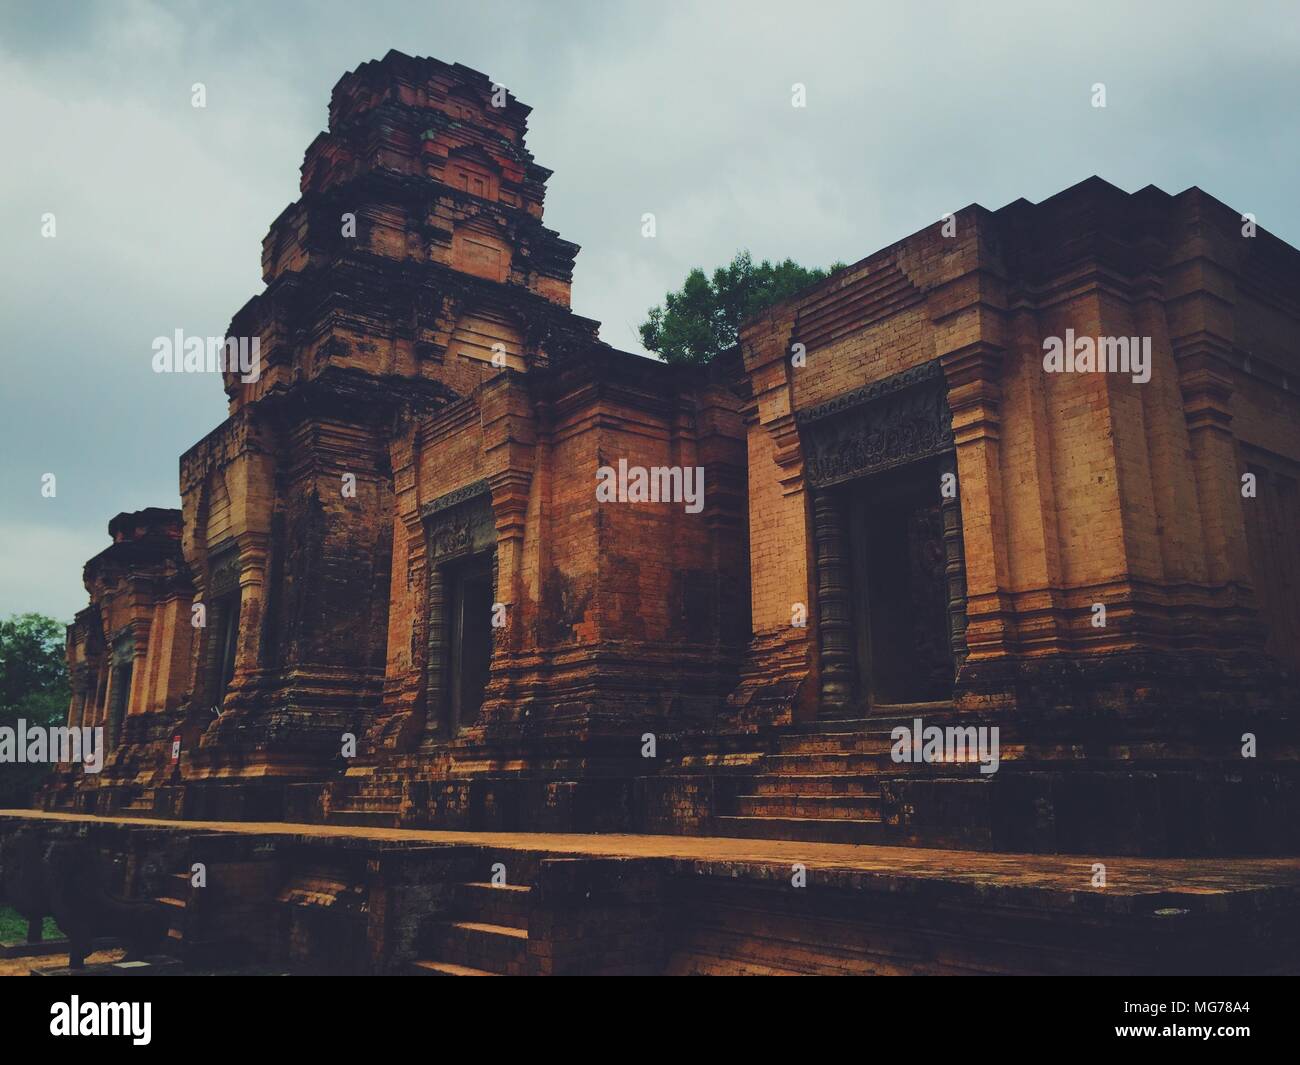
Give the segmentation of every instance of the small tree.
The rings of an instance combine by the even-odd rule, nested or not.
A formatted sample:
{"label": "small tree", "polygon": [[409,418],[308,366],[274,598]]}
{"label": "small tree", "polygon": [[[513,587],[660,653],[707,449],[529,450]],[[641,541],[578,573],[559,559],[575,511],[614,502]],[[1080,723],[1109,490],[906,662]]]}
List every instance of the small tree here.
{"label": "small tree", "polygon": [[700,267],[690,271],[680,291],[667,293],[664,305],[651,308],[639,331],[644,347],[659,354],[669,363],[706,364],[737,342],[742,322],[827,276],[844,265],[838,262],[826,270],[804,267],[789,259],[775,264],[765,260],[755,266],[748,250],[738,252],[729,265],[715,269],[711,280]]}
{"label": "small tree", "polygon": [[[0,725],[15,729],[21,719],[31,726],[47,727],[64,723],[66,717],[70,695],[64,652],[64,626],[54,619],[30,612],[0,621]],[[0,763],[0,801],[8,805],[27,802],[49,767],[22,763]]]}

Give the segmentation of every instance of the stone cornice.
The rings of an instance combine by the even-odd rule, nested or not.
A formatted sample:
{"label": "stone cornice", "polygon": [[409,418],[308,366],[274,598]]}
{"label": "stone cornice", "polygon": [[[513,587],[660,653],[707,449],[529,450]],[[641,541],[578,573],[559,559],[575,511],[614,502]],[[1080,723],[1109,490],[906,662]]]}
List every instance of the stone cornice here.
{"label": "stone cornice", "polygon": [[911,387],[940,379],[943,375],[942,368],[937,361],[923,363],[854,390],[844,393],[814,407],[795,412],[796,423],[802,426],[855,409]]}
{"label": "stone cornice", "polygon": [[488,479],[481,479],[463,486],[439,497],[422,507],[420,513],[422,519],[427,519],[437,514],[491,492]]}

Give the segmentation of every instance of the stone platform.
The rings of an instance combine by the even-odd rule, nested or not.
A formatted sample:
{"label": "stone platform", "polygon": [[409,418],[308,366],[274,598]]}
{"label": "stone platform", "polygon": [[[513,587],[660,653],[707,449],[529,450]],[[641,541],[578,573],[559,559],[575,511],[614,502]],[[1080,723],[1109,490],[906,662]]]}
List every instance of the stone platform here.
{"label": "stone platform", "polygon": [[29,957],[37,957],[67,952],[69,942],[64,938],[52,938],[35,942],[23,940],[12,940],[0,941],[0,959],[7,959]]}
{"label": "stone platform", "polygon": [[66,967],[44,968],[34,968],[29,972],[32,976],[80,978],[94,976],[118,977],[182,975],[182,965],[178,959],[163,954],[136,960],[124,960],[89,963],[79,970]]}
{"label": "stone platform", "polygon": [[[1300,970],[1300,859],[1173,859],[1005,854],[884,846],[710,837],[462,832],[295,824],[119,818],[14,810],[0,812],[0,836],[27,824],[53,835],[84,834],[126,870],[120,892],[165,898],[177,911],[174,942],[186,964],[270,962],[300,971],[456,975],[604,973],[1042,973],[1281,973]],[[205,886],[189,886],[196,862],[204,868]]]}

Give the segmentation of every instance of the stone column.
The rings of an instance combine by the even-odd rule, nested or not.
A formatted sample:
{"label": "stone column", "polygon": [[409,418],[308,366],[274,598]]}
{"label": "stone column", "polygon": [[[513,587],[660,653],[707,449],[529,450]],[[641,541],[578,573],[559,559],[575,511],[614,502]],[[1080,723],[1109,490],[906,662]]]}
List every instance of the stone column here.
{"label": "stone column", "polygon": [[505,630],[494,634],[496,650],[519,650],[523,636],[521,612],[524,593],[524,545],[533,475],[537,466],[538,430],[533,401],[525,375],[512,371],[503,371],[483,388],[481,413],[484,437],[484,454],[496,535],[496,565],[494,597],[507,608]]}
{"label": "stone column", "polygon": [[851,580],[843,509],[838,498],[826,489],[815,492],[813,503],[814,538],[816,554],[818,598],[818,631],[821,671],[821,703],[824,708],[836,711],[845,710],[853,698],[856,686],[856,670],[850,589]]}
{"label": "stone column", "polygon": [[239,557],[239,573],[238,580],[240,607],[238,632],[236,642],[236,654],[232,687],[237,687],[242,679],[247,678],[259,668],[261,663],[261,627],[269,552],[270,538],[266,533],[248,531],[235,536]]}
{"label": "stone column", "polygon": [[108,656],[107,651],[97,664],[95,681],[84,709],[81,723],[83,727],[97,727],[103,724],[103,713],[106,708],[106,703],[108,683]]}
{"label": "stone column", "polygon": [[79,728],[82,724],[90,684],[89,667],[85,664],[79,664],[71,669],[70,684],[72,693],[69,708],[67,723],[68,728]]}
{"label": "stone column", "polygon": [[427,578],[425,611],[426,615],[425,670],[423,676],[425,708],[424,735],[435,740],[445,736],[446,701],[445,680],[446,628],[446,590],[442,574],[435,566],[429,565]]}
{"label": "stone column", "polygon": [[1207,569],[1210,583],[1223,586],[1251,584],[1251,577],[1241,505],[1241,476],[1232,426],[1231,401],[1234,385],[1225,345],[1210,344],[1204,336],[1176,348],[1192,464],[1201,510]]}
{"label": "stone column", "polygon": [[[966,580],[960,495],[960,481],[958,480],[957,494],[951,498],[943,496],[941,504],[945,566],[945,586],[949,624],[949,640],[953,658],[955,672],[959,670],[968,653],[966,638]],[[948,453],[940,457],[940,475],[957,474],[956,453]]]}
{"label": "stone column", "polygon": [[1014,614],[1008,593],[1009,577],[1006,550],[1005,509],[1001,479],[1000,442],[1001,371],[1005,349],[982,340],[942,355],[941,359],[948,385],[948,398],[957,453],[966,574],[968,624],[965,638],[972,657],[1001,657],[1011,652],[1014,642]]}
{"label": "stone column", "polygon": [[[152,626],[152,608],[149,615],[132,619],[133,644],[131,658],[132,676],[131,689],[123,709],[123,719],[119,726],[124,726],[127,716],[146,711],[151,693],[147,666]],[[120,727],[119,734],[120,739],[122,734]]]}

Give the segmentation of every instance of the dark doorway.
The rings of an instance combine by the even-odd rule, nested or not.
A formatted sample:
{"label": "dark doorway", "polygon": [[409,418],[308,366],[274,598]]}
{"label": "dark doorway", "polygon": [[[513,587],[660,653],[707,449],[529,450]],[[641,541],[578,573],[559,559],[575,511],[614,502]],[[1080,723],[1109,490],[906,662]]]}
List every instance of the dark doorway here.
{"label": "dark doorway", "polygon": [[123,721],[128,708],[133,671],[133,663],[129,660],[114,667],[111,688],[111,700],[108,717],[105,742],[108,749],[115,748],[119,740]]}
{"label": "dark doorway", "polygon": [[210,640],[207,650],[207,688],[209,695],[209,703],[215,712],[219,712],[234,675],[238,640],[240,616],[240,599],[238,593],[233,592],[214,599],[209,610]]}
{"label": "dark doorway", "polygon": [[493,604],[493,582],[490,556],[481,556],[443,567],[446,597],[446,699],[448,735],[453,736],[477,719],[489,673],[493,648],[492,612]]}
{"label": "dark doorway", "polygon": [[228,597],[221,607],[220,618],[222,624],[220,650],[219,691],[221,698],[225,694],[234,676],[240,616],[240,597],[236,594]]}
{"label": "dark doorway", "polygon": [[863,479],[848,486],[854,615],[859,673],[870,705],[944,701],[952,698],[954,679],[945,560],[944,527],[940,493],[940,467],[936,461],[925,461]]}

